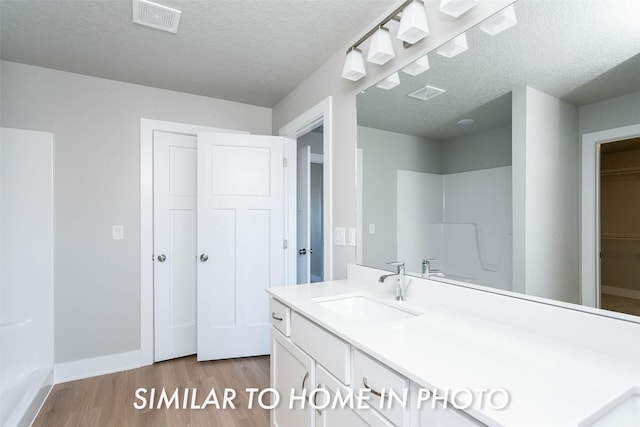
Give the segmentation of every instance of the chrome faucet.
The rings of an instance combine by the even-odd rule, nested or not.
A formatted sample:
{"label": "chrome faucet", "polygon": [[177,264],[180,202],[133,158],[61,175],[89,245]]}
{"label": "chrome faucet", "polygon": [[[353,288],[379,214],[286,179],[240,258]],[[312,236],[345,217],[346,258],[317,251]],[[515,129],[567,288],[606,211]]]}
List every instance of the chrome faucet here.
{"label": "chrome faucet", "polygon": [[390,278],[395,278],[397,282],[396,295],[396,300],[400,301],[404,301],[406,297],[406,292],[408,285],[408,281],[405,275],[405,263],[401,261],[400,261],[386,263],[389,265],[393,265],[397,267],[397,272],[394,274],[390,274],[384,275],[379,278],[379,283],[385,283],[386,280]]}
{"label": "chrome faucet", "polygon": [[443,272],[439,270],[435,270],[431,269],[431,262],[433,261],[437,261],[434,259],[423,259],[422,262],[422,278],[428,278],[432,275],[436,275],[441,277],[445,277]]}

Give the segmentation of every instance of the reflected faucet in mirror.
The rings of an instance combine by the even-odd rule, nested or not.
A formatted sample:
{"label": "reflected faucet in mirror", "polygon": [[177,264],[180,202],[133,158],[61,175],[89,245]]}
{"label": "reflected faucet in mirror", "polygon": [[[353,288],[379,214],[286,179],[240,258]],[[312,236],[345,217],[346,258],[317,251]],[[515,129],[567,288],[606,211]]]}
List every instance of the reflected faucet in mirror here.
{"label": "reflected faucet in mirror", "polygon": [[438,261],[434,259],[423,259],[422,262],[422,273],[421,271],[422,278],[428,278],[432,275],[434,275],[440,277],[444,277],[444,272],[437,270],[431,268],[431,263],[434,261]]}
{"label": "reflected faucet in mirror", "polygon": [[391,278],[395,278],[397,283],[396,292],[396,301],[404,301],[406,298],[406,291],[409,285],[410,281],[405,274],[405,263],[402,261],[397,261],[386,263],[389,265],[393,265],[397,267],[397,272],[394,274],[389,274],[380,276],[379,281],[383,285],[387,279]]}

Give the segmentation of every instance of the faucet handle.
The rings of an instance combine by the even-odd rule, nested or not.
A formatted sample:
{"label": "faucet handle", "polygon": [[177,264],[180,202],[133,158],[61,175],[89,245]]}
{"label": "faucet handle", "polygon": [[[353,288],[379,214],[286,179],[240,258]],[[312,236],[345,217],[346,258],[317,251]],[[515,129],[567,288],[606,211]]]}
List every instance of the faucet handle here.
{"label": "faucet handle", "polygon": [[393,262],[389,262],[386,264],[391,265],[398,267],[397,268],[397,273],[400,274],[405,268],[405,262],[403,261],[395,261]]}

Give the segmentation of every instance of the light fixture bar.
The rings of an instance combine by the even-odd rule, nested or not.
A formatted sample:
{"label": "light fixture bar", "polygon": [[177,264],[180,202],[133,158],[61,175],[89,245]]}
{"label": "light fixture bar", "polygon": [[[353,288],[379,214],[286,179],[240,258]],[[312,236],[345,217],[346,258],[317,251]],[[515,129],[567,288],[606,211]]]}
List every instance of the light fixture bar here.
{"label": "light fixture bar", "polygon": [[370,37],[382,26],[383,26],[392,20],[399,20],[398,16],[406,6],[415,0],[407,0],[392,12],[378,24],[374,27],[362,37],[347,50],[347,52],[351,51],[351,50],[356,48],[360,45]]}

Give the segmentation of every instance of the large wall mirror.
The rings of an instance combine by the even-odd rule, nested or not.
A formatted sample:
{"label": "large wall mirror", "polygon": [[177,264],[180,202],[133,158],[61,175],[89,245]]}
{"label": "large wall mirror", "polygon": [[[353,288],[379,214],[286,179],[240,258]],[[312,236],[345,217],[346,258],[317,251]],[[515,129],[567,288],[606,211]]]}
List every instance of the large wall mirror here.
{"label": "large wall mirror", "polygon": [[[487,20],[357,95],[358,127],[358,224],[361,245],[357,249],[358,264],[390,270],[389,261],[405,260],[407,273],[450,283],[591,307],[601,314],[624,313],[621,318],[640,322],[640,295],[640,130],[640,2],[633,0],[542,1],[519,0],[500,13],[503,24],[511,19],[516,24],[504,29]],[[595,215],[597,257],[585,258],[581,225],[584,216]],[[596,205],[587,209],[581,204],[584,175],[593,173]],[[610,129],[621,130],[612,141],[589,137]],[[594,150],[594,168],[582,166],[584,149]],[[595,286],[587,287],[585,277],[593,272]],[[585,140],[597,141],[589,148]]]}

